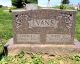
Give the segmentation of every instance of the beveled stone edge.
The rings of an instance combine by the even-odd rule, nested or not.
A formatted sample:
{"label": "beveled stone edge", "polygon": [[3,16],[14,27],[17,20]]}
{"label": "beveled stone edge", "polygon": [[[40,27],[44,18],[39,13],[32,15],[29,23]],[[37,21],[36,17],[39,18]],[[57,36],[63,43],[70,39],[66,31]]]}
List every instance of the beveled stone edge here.
{"label": "beveled stone edge", "polygon": [[[48,8],[43,8],[39,9],[36,10],[53,10],[60,11],[71,12],[76,12],[78,10],[72,10],[64,9],[60,9]],[[31,10],[21,9],[14,9],[16,10],[12,10],[12,12],[21,12],[25,11],[29,11]],[[32,9],[32,11],[33,11],[33,10]]]}
{"label": "beveled stone edge", "polygon": [[15,47],[13,46],[18,47],[18,46],[21,47],[65,47],[63,48],[67,47],[78,48],[80,48],[80,42],[78,40],[74,39],[74,43],[69,45],[67,45],[63,44],[65,45],[61,44],[62,45],[55,44],[51,45],[53,44],[14,44],[13,39],[12,37],[10,40],[9,38],[9,41],[3,46],[13,47],[11,46]]}
{"label": "beveled stone edge", "polygon": [[[71,55],[76,53],[80,53],[80,47],[78,47],[74,45],[49,45],[51,44],[46,45],[42,45],[38,44],[40,45],[36,44],[32,45],[34,44],[30,45],[32,44],[14,44],[13,39],[12,37],[10,40],[9,38],[9,40],[5,46],[7,46],[8,52],[8,54],[14,54],[14,55],[20,52],[21,51],[23,51],[27,53],[28,54],[34,53],[41,54],[54,55],[63,55],[61,56],[66,55]],[[78,42],[76,39],[75,42]],[[79,41],[79,43],[80,43],[80,42]],[[74,42],[74,44],[75,44],[75,43]],[[79,46],[80,46],[80,45],[79,44]]]}

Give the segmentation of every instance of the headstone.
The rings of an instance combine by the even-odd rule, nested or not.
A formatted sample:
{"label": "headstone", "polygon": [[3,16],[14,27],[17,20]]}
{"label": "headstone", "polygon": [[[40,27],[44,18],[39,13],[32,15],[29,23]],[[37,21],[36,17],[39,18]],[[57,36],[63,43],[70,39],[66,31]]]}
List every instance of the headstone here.
{"label": "headstone", "polygon": [[38,5],[36,4],[26,4],[25,9],[28,10],[37,10],[38,9]]}
{"label": "headstone", "polygon": [[75,19],[75,11],[71,10],[73,11],[67,10],[68,11],[64,10],[60,10],[48,9],[41,9],[39,10],[31,10],[23,11],[17,12],[19,11],[14,11],[12,12],[13,16],[13,24],[14,38],[13,36],[14,40],[14,43],[17,44],[51,44],[55,45],[54,44],[58,45],[61,44],[59,45],[66,44],[73,44],[74,40],[74,29],[75,21],[74,23]]}

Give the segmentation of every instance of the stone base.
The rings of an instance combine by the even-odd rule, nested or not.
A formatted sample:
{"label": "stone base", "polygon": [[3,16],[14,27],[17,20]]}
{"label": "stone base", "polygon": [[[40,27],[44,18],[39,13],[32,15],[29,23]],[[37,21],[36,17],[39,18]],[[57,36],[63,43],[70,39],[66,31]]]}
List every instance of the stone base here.
{"label": "stone base", "polygon": [[9,53],[13,55],[14,55],[20,51],[23,51],[29,54],[30,53],[36,53],[43,54],[56,55],[67,55],[76,53],[80,53],[80,41],[79,43],[76,39],[74,42],[74,45],[58,45],[44,44],[46,45],[38,44],[40,45],[36,44],[31,44],[33,45],[29,44],[14,44],[13,42],[13,38],[11,38],[7,43],[5,46],[6,48],[7,46],[8,52]]}

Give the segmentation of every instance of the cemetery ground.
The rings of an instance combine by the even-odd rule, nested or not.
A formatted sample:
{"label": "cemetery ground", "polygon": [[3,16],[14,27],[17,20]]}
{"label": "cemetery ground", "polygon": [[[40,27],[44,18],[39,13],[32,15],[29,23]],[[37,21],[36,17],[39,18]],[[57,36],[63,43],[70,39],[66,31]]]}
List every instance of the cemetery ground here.
{"label": "cemetery ground", "polygon": [[[11,13],[10,13],[7,11],[5,11],[5,8],[0,8],[0,64],[80,64],[80,54],[76,54],[68,56],[64,56],[50,55],[51,56],[47,55],[43,55],[35,54],[31,54],[29,55],[23,52],[24,51],[20,52],[18,53],[20,54],[16,54],[15,56],[9,56],[11,55],[5,56],[1,55],[1,54],[3,50],[3,46],[8,40],[9,39],[13,37],[12,34],[12,18]],[[75,35],[75,39],[78,39],[80,42],[80,11],[77,11],[76,18],[76,24]]]}

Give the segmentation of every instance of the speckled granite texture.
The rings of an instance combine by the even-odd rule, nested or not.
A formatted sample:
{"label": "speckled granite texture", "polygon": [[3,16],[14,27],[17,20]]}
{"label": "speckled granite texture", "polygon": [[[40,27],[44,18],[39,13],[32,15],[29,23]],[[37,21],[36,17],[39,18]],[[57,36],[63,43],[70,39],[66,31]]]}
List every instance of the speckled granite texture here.
{"label": "speckled granite texture", "polygon": [[12,12],[13,18],[13,27],[14,37],[13,37],[15,45],[16,44],[54,44],[52,45],[57,44],[61,45],[64,44],[73,44],[74,39],[75,19],[75,14],[76,12],[72,10],[71,11],[69,10],[65,11],[67,10],[62,10],[46,9],[41,9],[37,10],[33,10],[19,11],[14,11]]}

